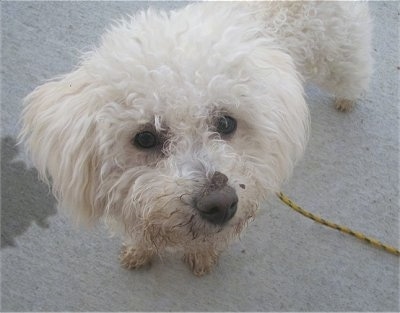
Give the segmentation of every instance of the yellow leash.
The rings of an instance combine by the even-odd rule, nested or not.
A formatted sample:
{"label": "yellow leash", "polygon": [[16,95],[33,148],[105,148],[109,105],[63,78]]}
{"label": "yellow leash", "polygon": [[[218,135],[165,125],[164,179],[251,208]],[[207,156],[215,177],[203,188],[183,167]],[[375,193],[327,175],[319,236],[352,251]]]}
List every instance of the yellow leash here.
{"label": "yellow leash", "polygon": [[354,231],[344,226],[339,225],[326,220],[305,210],[296,204],[292,201],[285,195],[280,191],[277,195],[281,201],[299,213],[315,221],[316,222],[350,235],[355,237],[369,244],[384,250],[388,252],[397,256],[400,256],[400,251],[394,247],[386,244],[384,244],[377,240],[373,238],[367,236],[360,232]]}

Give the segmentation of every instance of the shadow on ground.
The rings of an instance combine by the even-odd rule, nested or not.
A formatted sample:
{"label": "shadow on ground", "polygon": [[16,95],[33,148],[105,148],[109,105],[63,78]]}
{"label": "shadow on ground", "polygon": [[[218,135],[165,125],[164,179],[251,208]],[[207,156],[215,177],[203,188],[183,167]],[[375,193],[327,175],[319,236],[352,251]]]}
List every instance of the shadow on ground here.
{"label": "shadow on ground", "polygon": [[38,172],[34,169],[28,169],[24,162],[14,160],[18,153],[15,139],[11,137],[6,137],[1,139],[1,248],[16,246],[15,238],[21,235],[28,230],[33,221],[42,228],[47,228],[49,225],[47,220],[48,216],[57,214],[55,200],[51,194],[49,188],[44,184],[38,180]]}

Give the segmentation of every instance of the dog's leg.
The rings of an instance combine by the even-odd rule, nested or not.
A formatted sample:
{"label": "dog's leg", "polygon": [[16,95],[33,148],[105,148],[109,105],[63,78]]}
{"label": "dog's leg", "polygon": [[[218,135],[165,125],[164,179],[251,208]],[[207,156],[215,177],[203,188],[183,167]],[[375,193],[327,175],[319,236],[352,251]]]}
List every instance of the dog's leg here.
{"label": "dog's leg", "polygon": [[[355,103],[365,92],[368,88],[370,77],[372,73],[373,61],[371,54],[371,44],[372,22],[368,12],[368,4],[362,3],[338,2],[329,3],[321,2],[317,2],[316,5],[318,13],[317,17],[323,24],[324,29],[323,40],[319,40],[317,36],[313,38],[316,49],[313,50],[312,57],[306,65],[306,71],[307,75],[311,75],[312,80],[332,94],[335,98],[335,107],[341,111],[346,111],[351,109]],[[336,6],[336,13],[332,15],[333,10]]]}
{"label": "dog's leg", "polygon": [[[321,78],[319,82],[322,87],[335,96],[335,108],[341,111],[346,111],[350,110],[367,89],[369,83],[369,79],[372,69],[372,58],[360,54],[358,58],[353,55],[357,53],[349,50],[348,54],[353,56],[341,59],[339,56],[335,61],[325,63],[327,67],[326,72],[329,73],[326,77]],[[368,51],[368,47],[364,48]]]}
{"label": "dog's leg", "polygon": [[188,264],[194,275],[198,276],[202,276],[210,272],[217,262],[220,253],[211,247],[207,249],[197,250],[185,250],[184,257],[184,262]]}
{"label": "dog's leg", "polygon": [[123,267],[127,269],[136,269],[151,263],[151,260],[155,253],[154,249],[153,249],[148,246],[144,244],[137,243],[135,244],[123,244],[120,254],[120,262]]}
{"label": "dog's leg", "polygon": [[354,59],[341,62],[340,60],[335,63],[329,64],[330,76],[322,84],[322,86],[335,96],[335,108],[341,111],[347,111],[351,109],[357,100],[364,93],[368,86],[368,82],[371,70],[371,60],[367,58],[361,58],[359,59]]}
{"label": "dog's leg", "polygon": [[336,98],[335,101],[335,108],[339,111],[345,112],[351,110],[355,102],[355,100],[351,100],[339,98]]}

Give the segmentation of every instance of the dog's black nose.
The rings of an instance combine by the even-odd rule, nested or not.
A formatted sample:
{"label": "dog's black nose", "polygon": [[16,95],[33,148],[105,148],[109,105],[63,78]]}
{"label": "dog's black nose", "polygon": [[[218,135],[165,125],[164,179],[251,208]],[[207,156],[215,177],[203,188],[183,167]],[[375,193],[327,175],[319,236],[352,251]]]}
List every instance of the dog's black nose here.
{"label": "dog's black nose", "polygon": [[238,200],[237,194],[233,188],[226,185],[227,179],[225,175],[217,171],[212,178],[209,186],[203,194],[196,201],[196,208],[204,219],[214,224],[221,225],[230,220],[235,214],[237,210]]}

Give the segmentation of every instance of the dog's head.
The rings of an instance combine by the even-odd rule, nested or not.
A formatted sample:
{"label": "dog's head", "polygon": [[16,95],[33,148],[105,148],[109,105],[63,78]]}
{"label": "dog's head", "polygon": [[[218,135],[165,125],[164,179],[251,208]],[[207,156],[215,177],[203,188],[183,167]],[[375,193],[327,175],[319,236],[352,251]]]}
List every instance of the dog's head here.
{"label": "dog's head", "polygon": [[129,233],[144,229],[154,236],[154,232],[171,242],[179,243],[188,238],[203,237],[227,229],[237,233],[254,213],[258,203],[269,192],[276,191],[284,179],[290,175],[295,162],[302,154],[307,136],[308,114],[300,79],[291,59],[273,40],[261,36],[263,23],[250,17],[250,13],[225,4],[217,6],[204,6],[201,10],[193,5],[169,14],[149,10],[115,26],[103,36],[100,47],[87,55],[75,71],[37,88],[26,99],[21,136],[26,142],[36,166],[45,180],[51,178],[54,192],[63,207],[69,208],[73,215],[83,221],[94,220],[100,217],[111,217],[123,223]]}

